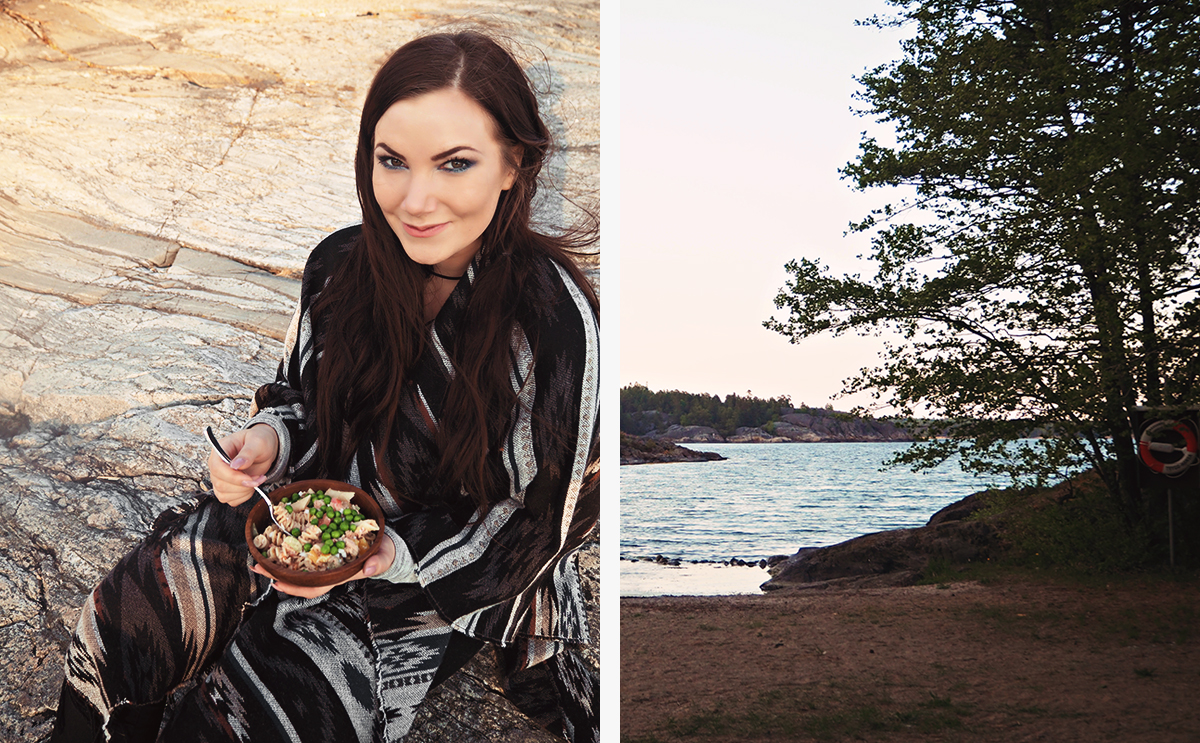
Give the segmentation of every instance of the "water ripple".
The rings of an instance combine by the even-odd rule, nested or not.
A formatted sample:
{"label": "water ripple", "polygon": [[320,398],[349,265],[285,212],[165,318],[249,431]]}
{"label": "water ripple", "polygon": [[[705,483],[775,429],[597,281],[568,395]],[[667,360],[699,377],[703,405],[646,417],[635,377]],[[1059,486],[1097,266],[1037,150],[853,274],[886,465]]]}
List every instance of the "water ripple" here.
{"label": "water ripple", "polygon": [[692,447],[722,454],[726,461],[635,466],[621,468],[621,557],[628,559],[660,554],[685,560],[759,559],[778,554],[792,554],[801,547],[824,546],[875,531],[922,526],[935,511],[989,485],[986,481],[961,472],[952,461],[930,471],[915,473],[905,469],[879,470],[883,461],[908,445],[900,443],[819,444],[705,444]]}

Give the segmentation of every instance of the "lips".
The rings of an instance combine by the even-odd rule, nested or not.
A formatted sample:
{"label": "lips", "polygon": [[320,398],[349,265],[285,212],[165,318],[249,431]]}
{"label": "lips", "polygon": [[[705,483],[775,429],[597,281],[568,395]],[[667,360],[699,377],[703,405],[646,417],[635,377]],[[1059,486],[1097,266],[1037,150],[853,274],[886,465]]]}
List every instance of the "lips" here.
{"label": "lips", "polygon": [[419,226],[402,222],[403,228],[410,236],[420,238],[431,237],[439,233],[449,225],[450,222]]}

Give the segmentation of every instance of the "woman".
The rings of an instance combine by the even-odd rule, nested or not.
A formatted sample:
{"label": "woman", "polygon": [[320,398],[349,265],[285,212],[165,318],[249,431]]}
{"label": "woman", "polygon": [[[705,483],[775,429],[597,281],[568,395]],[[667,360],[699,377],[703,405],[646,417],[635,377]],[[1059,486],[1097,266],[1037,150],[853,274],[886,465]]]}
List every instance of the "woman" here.
{"label": "woman", "polygon": [[[378,72],[364,103],[355,172],[364,223],[329,235],[310,255],[278,379],[256,392],[256,412],[245,429],[222,440],[233,466],[209,457],[213,494],[161,518],[146,541],[123,559],[92,593],[70,648],[54,741],[111,740],[395,741],[403,738],[424,695],[487,642],[503,646],[515,669],[550,660],[564,714],[564,729],[574,741],[597,737],[597,681],[570,649],[588,637],[574,556],[598,515],[597,328],[595,296],[565,251],[588,240],[547,237],[530,229],[531,203],[550,140],[528,81],[510,55],[488,37],[471,32],[423,37],[401,47]],[[270,581],[250,560],[241,535],[255,485],[316,477],[345,480],[367,489],[387,512],[385,539],[359,575],[340,585],[309,589]]]}

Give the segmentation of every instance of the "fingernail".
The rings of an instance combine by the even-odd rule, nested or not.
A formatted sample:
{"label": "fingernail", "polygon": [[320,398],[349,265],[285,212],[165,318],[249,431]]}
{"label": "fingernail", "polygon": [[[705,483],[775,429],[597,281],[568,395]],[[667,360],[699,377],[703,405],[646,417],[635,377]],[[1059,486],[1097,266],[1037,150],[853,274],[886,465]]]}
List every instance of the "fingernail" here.
{"label": "fingernail", "polygon": [[244,479],[241,484],[245,487],[253,487],[257,484],[253,480],[249,479]]}
{"label": "fingernail", "polygon": [[376,565],[373,563],[367,563],[364,567],[364,575],[370,576],[374,575],[376,571]]}
{"label": "fingernail", "polygon": [[231,461],[230,466],[234,469],[239,469],[244,466],[245,466],[246,462],[244,458],[239,456]]}

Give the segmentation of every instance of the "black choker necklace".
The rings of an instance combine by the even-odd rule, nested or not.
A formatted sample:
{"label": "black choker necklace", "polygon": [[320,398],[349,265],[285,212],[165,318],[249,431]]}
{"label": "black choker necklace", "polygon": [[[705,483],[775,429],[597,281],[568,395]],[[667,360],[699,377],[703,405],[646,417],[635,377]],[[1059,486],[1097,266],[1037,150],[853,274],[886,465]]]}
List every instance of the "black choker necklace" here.
{"label": "black choker necklace", "polygon": [[425,265],[425,271],[429,274],[436,277],[452,281],[457,281],[464,278],[465,274],[458,276],[448,276],[437,272],[432,269],[433,268]]}

